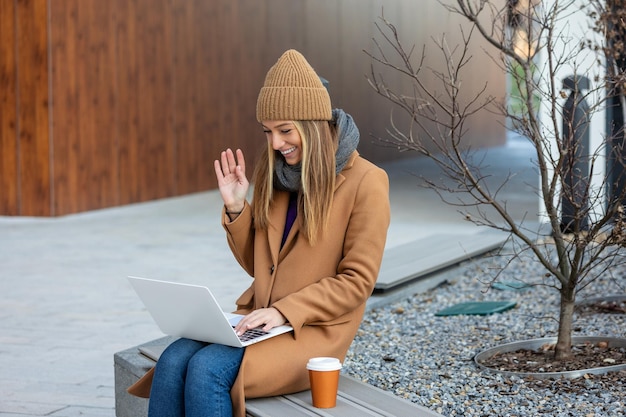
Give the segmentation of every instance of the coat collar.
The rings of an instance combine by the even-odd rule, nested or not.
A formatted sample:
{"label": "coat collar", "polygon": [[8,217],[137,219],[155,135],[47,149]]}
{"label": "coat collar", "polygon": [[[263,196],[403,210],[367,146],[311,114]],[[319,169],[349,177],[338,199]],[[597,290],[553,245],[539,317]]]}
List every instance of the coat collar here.
{"label": "coat collar", "polygon": [[359,152],[355,150],[351,155],[348,160],[342,171],[337,175],[335,185],[335,191],[345,180],[344,172],[352,168],[356,160],[359,156]]}

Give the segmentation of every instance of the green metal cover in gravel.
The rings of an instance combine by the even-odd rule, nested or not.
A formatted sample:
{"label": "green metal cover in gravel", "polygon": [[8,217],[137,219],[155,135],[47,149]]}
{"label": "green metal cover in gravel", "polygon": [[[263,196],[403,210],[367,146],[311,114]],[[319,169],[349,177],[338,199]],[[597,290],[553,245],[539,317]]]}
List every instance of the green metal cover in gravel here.
{"label": "green metal cover in gravel", "polygon": [[439,311],[434,316],[465,315],[486,315],[505,311],[512,308],[516,305],[516,301],[485,301],[481,302],[467,302],[454,305]]}

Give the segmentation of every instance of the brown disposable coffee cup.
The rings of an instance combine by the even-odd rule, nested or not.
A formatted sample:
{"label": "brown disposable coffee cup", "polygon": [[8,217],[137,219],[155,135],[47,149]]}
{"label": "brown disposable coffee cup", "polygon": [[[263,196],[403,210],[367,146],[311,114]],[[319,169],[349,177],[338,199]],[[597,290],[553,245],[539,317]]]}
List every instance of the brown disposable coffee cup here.
{"label": "brown disposable coffee cup", "polygon": [[340,371],[342,366],[338,358],[324,357],[316,357],[309,360],[307,364],[311,388],[312,402],[313,406],[317,408],[332,408],[336,406],[336,402],[337,396]]}

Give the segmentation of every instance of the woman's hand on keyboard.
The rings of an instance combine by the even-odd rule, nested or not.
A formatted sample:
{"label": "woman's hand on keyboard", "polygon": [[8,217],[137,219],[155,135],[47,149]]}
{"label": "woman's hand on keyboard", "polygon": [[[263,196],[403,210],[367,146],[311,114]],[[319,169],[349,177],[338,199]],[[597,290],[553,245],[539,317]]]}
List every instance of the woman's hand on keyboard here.
{"label": "woman's hand on keyboard", "polygon": [[235,326],[235,330],[238,335],[242,334],[247,330],[263,326],[262,327],[262,331],[268,331],[273,328],[282,325],[286,323],[286,318],[276,309],[272,307],[268,308],[264,308],[253,311],[240,320],[238,324]]}

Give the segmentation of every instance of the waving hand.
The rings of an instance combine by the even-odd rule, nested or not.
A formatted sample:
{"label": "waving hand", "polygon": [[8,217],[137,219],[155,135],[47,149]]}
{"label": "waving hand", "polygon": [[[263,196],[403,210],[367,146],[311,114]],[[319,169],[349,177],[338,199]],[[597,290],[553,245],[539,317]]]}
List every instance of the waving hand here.
{"label": "waving hand", "polygon": [[215,171],[221,196],[227,211],[231,213],[238,213],[243,210],[245,200],[249,187],[249,182],[245,174],[245,161],[243,153],[240,149],[236,149],[236,156],[230,148],[221,153],[221,159],[214,162]]}

